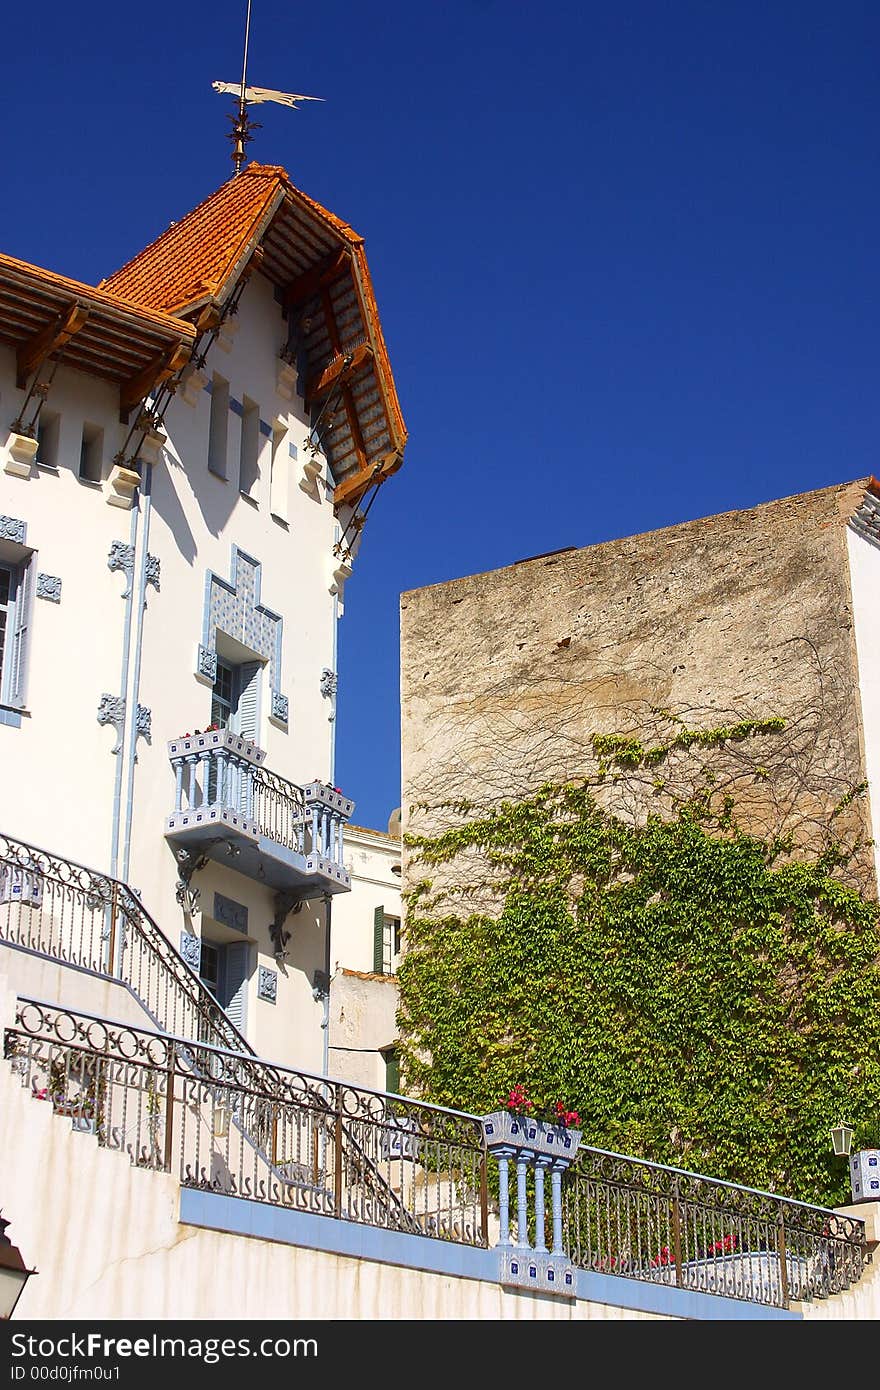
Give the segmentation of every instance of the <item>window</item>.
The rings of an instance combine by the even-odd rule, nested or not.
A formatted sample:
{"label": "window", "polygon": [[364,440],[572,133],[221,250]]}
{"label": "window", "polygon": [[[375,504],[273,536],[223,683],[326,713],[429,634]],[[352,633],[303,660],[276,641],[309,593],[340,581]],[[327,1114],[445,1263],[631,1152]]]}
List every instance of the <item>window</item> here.
{"label": "window", "polygon": [[25,683],[27,663],[27,642],[31,608],[34,565],[29,562],[11,564],[0,561],[0,704],[20,708],[25,705]]}
{"label": "window", "polygon": [[245,396],[242,405],[239,483],[240,493],[256,501],[259,476],[260,428],[259,405]]}
{"label": "window", "polygon": [[215,373],[212,378],[208,451],[208,469],[223,480],[227,477],[227,451],[229,404],[230,395],[228,382]]}
{"label": "window", "polygon": [[37,430],[38,448],[36,458],[36,462],[39,466],[49,468],[56,468],[58,464],[59,450],[60,415],[42,408],[39,415]]}
{"label": "window", "polygon": [[95,483],[101,483],[103,472],[103,450],[104,432],[99,427],[86,423],[83,427],[80,452],[79,475],[80,480]]}
{"label": "window", "polygon": [[272,429],[270,476],[270,512],[277,519],[285,522],[288,518],[289,470],[288,429],[282,421],[276,421]]}
{"label": "window", "polygon": [[249,942],[222,945],[202,939],[199,976],[202,982],[225,1011],[239,1032],[244,1032],[246,1021],[247,987],[249,975]]}
{"label": "window", "polygon": [[374,909],[373,972],[388,975],[395,973],[400,952],[401,940],[401,917],[386,914],[384,906],[379,906]]}
{"label": "window", "polygon": [[[215,681],[212,689],[211,722],[259,743],[260,685],[262,663],[250,662],[236,665],[218,658]],[[213,803],[217,796],[217,763],[212,759],[209,765],[207,793],[208,802]]]}

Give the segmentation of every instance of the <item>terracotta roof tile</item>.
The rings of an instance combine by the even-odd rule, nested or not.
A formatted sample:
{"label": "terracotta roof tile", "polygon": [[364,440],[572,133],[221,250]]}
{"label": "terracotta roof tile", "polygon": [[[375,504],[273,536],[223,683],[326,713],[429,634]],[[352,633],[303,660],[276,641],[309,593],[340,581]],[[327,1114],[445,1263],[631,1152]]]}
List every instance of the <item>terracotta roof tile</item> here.
{"label": "terracotta roof tile", "polygon": [[119,270],[100,283],[102,289],[143,306],[172,314],[219,293],[244,249],[259,230],[266,213],[280,192],[281,180],[278,170],[252,166],[226,183]]}

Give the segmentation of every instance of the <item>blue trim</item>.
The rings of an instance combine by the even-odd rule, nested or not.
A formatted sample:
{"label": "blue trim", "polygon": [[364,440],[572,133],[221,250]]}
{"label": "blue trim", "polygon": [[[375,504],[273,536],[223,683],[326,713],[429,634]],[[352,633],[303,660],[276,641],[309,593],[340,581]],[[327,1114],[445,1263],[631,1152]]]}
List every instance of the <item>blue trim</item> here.
{"label": "blue trim", "polygon": [[259,420],[259,430],[261,435],[267,438],[272,438],[273,432],[271,424],[261,419]]}
{"label": "blue trim", "polygon": [[229,409],[234,413],[240,417],[243,417],[244,410],[241,402],[234,398],[230,397],[229,402]]}
{"label": "blue trim", "polygon": [[21,726],[21,712],[8,708],[0,707],[0,725],[18,728]]}
{"label": "blue trim", "polygon": [[[181,1187],[179,1221],[184,1224],[448,1276],[497,1282],[500,1274],[500,1251],[456,1244],[432,1238],[396,1232],[230,1196]],[[800,1313],[699,1292],[657,1286],[617,1276],[578,1271],[577,1297],[593,1302],[675,1318],[697,1320],[803,1320]],[[517,1297],[535,1297],[530,1291],[510,1291]]]}
{"label": "blue trim", "polygon": [[292,459],[296,460],[298,457],[298,450],[296,445],[292,443],[289,443],[289,455]]}

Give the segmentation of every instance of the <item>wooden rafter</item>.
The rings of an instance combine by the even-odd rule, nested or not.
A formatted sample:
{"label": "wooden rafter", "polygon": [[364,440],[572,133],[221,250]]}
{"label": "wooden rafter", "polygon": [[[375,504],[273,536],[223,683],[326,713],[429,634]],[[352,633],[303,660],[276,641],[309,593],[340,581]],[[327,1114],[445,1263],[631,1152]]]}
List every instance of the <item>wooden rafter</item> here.
{"label": "wooden rafter", "polygon": [[167,351],[159,354],[141,371],[120,385],[120,416],[124,420],[132,409],[139,404],[160,384],[174,375],[189,361],[191,350],[190,346],[180,343]]}
{"label": "wooden rafter", "polygon": [[61,348],[82,328],[89,316],[89,308],[74,302],[65,309],[47,326],[20,346],[17,351],[17,386],[21,389],[25,388],[28,380],[51,354]]}
{"label": "wooden rafter", "polygon": [[336,357],[321,371],[317,373],[307,381],[303,397],[308,403],[317,400],[327,393],[336,382],[345,375],[350,377],[364,362],[372,359],[373,353],[370,344],[361,344],[351,352],[341,357]]}
{"label": "wooden rafter", "polygon": [[343,356],[343,351],[331,297],[327,288],[323,288],[321,292],[321,299],[327,330],[334,356]]}
{"label": "wooden rafter", "polygon": [[321,290],[327,288],[343,271],[351,263],[347,250],[341,249],[325,257],[309,270],[292,281],[285,289],[283,299],[286,308],[293,308],[309,299]]}

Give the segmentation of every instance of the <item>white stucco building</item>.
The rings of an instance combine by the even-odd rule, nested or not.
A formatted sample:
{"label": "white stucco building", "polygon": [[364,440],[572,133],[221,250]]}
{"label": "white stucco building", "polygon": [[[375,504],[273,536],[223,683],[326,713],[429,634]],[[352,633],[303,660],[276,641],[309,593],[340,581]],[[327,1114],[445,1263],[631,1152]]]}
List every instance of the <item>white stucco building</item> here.
{"label": "white stucco building", "polygon": [[[360,237],[300,191],[280,168],[249,165],[97,288],[0,256],[0,554],[0,826],[8,835],[128,883],[257,1052],[321,1071],[326,1067],[327,978],[333,968],[327,918],[350,890],[343,836],[354,802],[335,782],[336,632],[360,536],[364,500],[400,466],[406,436]],[[371,950],[372,924],[363,915],[365,950]]]}

